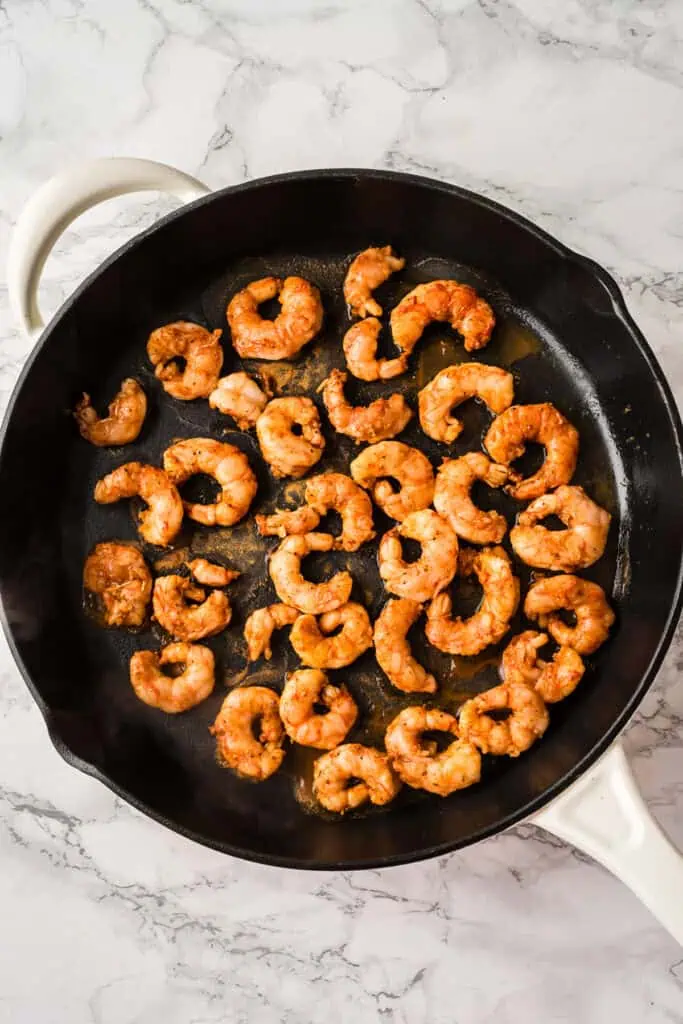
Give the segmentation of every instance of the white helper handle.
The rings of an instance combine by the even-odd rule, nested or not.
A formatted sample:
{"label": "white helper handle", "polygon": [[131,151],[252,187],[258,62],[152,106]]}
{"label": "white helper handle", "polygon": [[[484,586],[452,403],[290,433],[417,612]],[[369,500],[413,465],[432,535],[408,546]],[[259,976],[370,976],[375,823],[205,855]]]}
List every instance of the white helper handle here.
{"label": "white helper handle", "polygon": [[37,303],[37,291],[43,266],[57,239],[73,220],[93,206],[110,198],[137,191],[158,191],[171,194],[184,203],[206,195],[211,191],[198,180],[172,167],[153,161],[129,158],[101,158],[54,176],[35,193],[22,212],[14,229],[8,254],[7,277],[10,304],[16,321],[26,335],[36,340],[42,330],[43,322]]}

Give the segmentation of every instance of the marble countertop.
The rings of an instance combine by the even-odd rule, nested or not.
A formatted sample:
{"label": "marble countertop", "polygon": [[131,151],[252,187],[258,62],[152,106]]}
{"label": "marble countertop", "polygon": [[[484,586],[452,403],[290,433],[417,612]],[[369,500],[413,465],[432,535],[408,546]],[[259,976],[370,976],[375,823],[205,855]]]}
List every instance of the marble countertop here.
{"label": "marble countertop", "polygon": [[[317,166],[360,165],[412,170],[459,183],[507,204],[606,266],[621,284],[630,309],[658,355],[679,398],[683,397],[681,237],[683,230],[683,6],[676,0],[566,0],[561,5],[538,0],[184,0],[5,0],[0,5],[0,244],[3,262],[12,224],[24,201],[43,180],[66,164],[99,155],[143,156],[173,163],[216,187],[276,171]],[[59,759],[3,641],[0,650],[0,1022],[15,1024],[208,1024],[222,1022],[329,1024],[333,1021],[482,1024],[683,1022],[683,953],[628,890],[576,851],[526,825],[449,858],[402,868],[346,874],[288,873],[235,861],[193,845],[147,820]],[[624,741],[642,789],[661,825],[683,847],[683,643],[680,635]],[[108,253],[170,206],[148,195],[116,201],[85,216],[62,238],[48,264],[40,298],[49,314]],[[30,347],[13,327],[5,300],[0,305],[0,401],[4,404]]]}

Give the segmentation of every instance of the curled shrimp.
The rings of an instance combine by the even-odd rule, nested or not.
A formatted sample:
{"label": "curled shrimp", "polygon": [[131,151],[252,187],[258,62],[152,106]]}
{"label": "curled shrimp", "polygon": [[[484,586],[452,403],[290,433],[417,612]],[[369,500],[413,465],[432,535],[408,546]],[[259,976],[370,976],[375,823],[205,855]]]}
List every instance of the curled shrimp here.
{"label": "curled shrimp", "polygon": [[388,804],[401,789],[401,783],[391,766],[387,755],[374,748],[355,743],[340,745],[317,759],[314,766],[313,791],[320,804],[327,810],[342,814],[369,801],[376,805]]}
{"label": "curled shrimp", "polygon": [[291,510],[277,510],[269,515],[257,514],[255,518],[258,531],[261,536],[276,536],[282,538],[287,536],[310,533],[316,529],[320,521],[320,515],[312,508],[306,504],[297,509]]}
{"label": "curled shrimp", "polygon": [[213,590],[207,597],[205,591],[194,584],[188,578],[173,574],[158,577],[154,584],[153,593],[153,605],[154,617],[167,632],[181,641],[191,642],[220,633],[230,622],[232,611],[227,595],[221,590]]}
{"label": "curled shrimp", "polygon": [[74,415],[81,435],[84,439],[97,446],[116,446],[131,443],[139,436],[147,410],[147,400],[144,390],[134,378],[125,378],[122,383],[118,392],[108,406],[108,417],[100,419],[91,403],[90,396],[85,392],[75,408]]}
{"label": "curled shrimp", "polygon": [[434,693],[438,687],[435,678],[424,669],[413,656],[407,638],[408,631],[420,615],[423,607],[420,603],[404,598],[402,599],[391,599],[385,604],[374,625],[374,638],[375,654],[379,665],[393,686],[406,693]]}
{"label": "curled shrimp", "polygon": [[417,286],[401,300],[391,313],[391,326],[394,342],[401,351],[408,353],[412,351],[427,325],[434,321],[447,322],[462,335],[466,352],[484,348],[489,341],[495,322],[493,311],[487,302],[479,297],[473,288],[453,280],[435,280]]}
{"label": "curled shrimp", "polygon": [[255,425],[259,416],[263,411],[268,401],[268,397],[252,377],[244,372],[235,372],[220,379],[208,397],[210,407],[232,418],[241,430],[247,430]]}
{"label": "curled shrimp", "polygon": [[405,260],[395,255],[391,246],[368,248],[354,258],[348,269],[343,286],[345,300],[352,314],[358,317],[381,316],[382,308],[372,296],[372,292],[387,280],[393,273],[402,269],[405,264]]}
{"label": "curled shrimp", "polygon": [[451,443],[459,436],[463,428],[462,422],[450,414],[454,407],[471,398],[480,398],[493,414],[500,414],[511,405],[514,397],[512,374],[498,367],[474,362],[446,366],[418,393],[419,417],[422,430],[434,440]]}
{"label": "curled shrimp", "polygon": [[473,549],[461,549],[458,560],[458,574],[465,577],[475,574],[483,590],[483,599],[477,611],[467,619],[451,618],[452,603],[450,595],[446,593],[438,594],[428,607],[427,614],[426,636],[431,643],[445,653],[461,655],[475,655],[491,644],[497,643],[510,628],[509,624],[518,607],[520,594],[519,580],[513,575],[510,561],[504,549],[496,546],[477,551]]}
{"label": "curled shrimp", "polygon": [[[401,522],[411,513],[428,508],[434,496],[434,474],[430,461],[422,452],[401,442],[385,441],[365,448],[350,464],[350,471],[354,480],[365,489],[371,490],[376,503],[390,517]],[[397,481],[400,490],[395,491],[390,480]]]}
{"label": "curled shrimp", "polygon": [[412,411],[401,394],[395,393],[386,398],[378,398],[367,406],[351,406],[344,395],[344,385],[348,374],[334,368],[321,386],[324,401],[330,421],[337,431],[350,437],[357,443],[366,442],[376,442],[393,437],[405,428],[412,416]]}
{"label": "curled shrimp", "polygon": [[216,738],[218,756],[223,763],[240,775],[253,781],[263,781],[275,773],[281,765],[285,755],[284,747],[285,733],[279,713],[279,699],[276,693],[269,688],[258,686],[244,686],[232,690],[224,700],[217,717],[209,730]]}
{"label": "curled shrimp", "polygon": [[131,498],[139,495],[149,507],[140,512],[138,518],[138,531],[143,539],[152,545],[165,546],[171,543],[181,528],[183,516],[183,505],[178,491],[165,472],[158,468],[137,462],[129,462],[117,468],[97,482],[94,491],[94,500],[101,504],[110,504],[125,498]]}
{"label": "curled shrimp", "polygon": [[317,615],[333,610],[348,602],[353,583],[351,575],[346,571],[339,572],[325,582],[316,584],[305,579],[301,572],[301,562],[304,557],[313,552],[326,552],[332,550],[335,541],[330,534],[310,533],[287,537],[282,541],[271,555],[269,567],[270,574],[278,596],[283,603],[293,606],[305,614]]}
{"label": "curled shrimp", "polygon": [[[208,397],[216,387],[223,362],[223,352],[220,344],[221,330],[210,332],[198,324],[180,321],[163,326],[152,332],[147,343],[147,353],[155,369],[155,376],[160,380],[165,391],[173,397],[185,401]],[[182,370],[178,364],[179,359],[186,361]]]}
{"label": "curled shrimp", "polygon": [[191,574],[198,583],[210,587],[224,587],[236,579],[241,575],[240,571],[229,569],[211,562],[204,558],[196,558],[186,563]]}
{"label": "curled shrimp", "polygon": [[538,471],[524,480],[516,473],[510,470],[510,479],[514,482],[506,488],[513,497],[519,500],[533,499],[558,486],[569,482],[574,472],[578,455],[579,441],[578,433],[571,423],[550,402],[533,405],[514,405],[494,419],[484,438],[485,447],[496,462],[508,465],[523,454],[526,442],[536,442],[544,446],[546,451],[545,461]]}
{"label": "curled shrimp", "polygon": [[245,454],[235,446],[208,438],[191,438],[177,442],[165,450],[163,458],[164,469],[173,483],[179,486],[198,473],[204,473],[213,477],[222,488],[217,501],[212,503],[183,502],[185,511],[190,518],[205,525],[231,526],[240,521],[246,514],[257,491],[257,481]]}
{"label": "curled shrimp", "polygon": [[[611,518],[610,514],[590,499],[581,487],[562,485],[553,492],[537,498],[519,515],[516,526],[511,530],[510,540],[515,553],[529,565],[539,568],[568,572],[590,566],[600,558],[605,549]],[[564,530],[550,531],[540,524],[543,518],[554,514],[568,527]]]}
{"label": "curled shrimp", "polygon": [[139,627],[145,620],[152,591],[152,577],[142,554],[130,544],[119,542],[104,542],[96,545],[87,558],[84,566],[83,579],[84,588],[98,596],[102,606],[104,624],[113,627]]}
{"label": "curled shrimp", "polygon": [[381,322],[375,317],[370,317],[350,326],[343,339],[343,348],[348,369],[356,378],[366,381],[386,380],[402,374],[407,368],[408,357],[405,353],[391,359],[377,359],[378,337],[381,330]]}
{"label": "curled shrimp", "polygon": [[[280,716],[290,739],[301,745],[329,751],[341,744],[357,719],[358,711],[356,703],[346,687],[331,684],[324,672],[314,669],[299,669],[287,677],[280,701]],[[327,709],[324,713],[316,712],[316,705],[322,705]]]}
{"label": "curled shrimp", "polygon": [[248,616],[244,629],[244,636],[247,643],[247,652],[248,661],[255,661],[263,655],[267,661],[272,657],[271,641],[274,631],[294,623],[300,614],[298,610],[288,605],[280,603],[273,604],[256,610]]}
{"label": "curled shrimp", "polygon": [[[137,651],[131,657],[129,671],[130,681],[138,699],[169,714],[183,713],[209,697],[214,688],[215,674],[214,656],[210,648],[202,645],[178,642],[165,646],[159,653],[149,650]],[[184,666],[180,675],[170,676],[163,671],[164,666]]]}
{"label": "curled shrimp", "polygon": [[[597,584],[572,575],[559,575],[540,580],[532,585],[527,594],[524,604],[524,613],[528,618],[538,621],[542,628],[547,630],[559,646],[570,646],[581,655],[588,655],[596,651],[607,638],[609,631],[616,617],[608,603],[603,589]],[[575,614],[576,626],[568,626],[557,613],[561,608]]]}
{"label": "curled shrimp", "polygon": [[499,544],[507,531],[507,521],[499,512],[481,510],[473,503],[470,492],[474,483],[479,480],[492,487],[501,487],[508,478],[508,468],[491,462],[482,452],[470,452],[457,459],[444,459],[437,473],[434,491],[434,508],[444,518],[459,537],[473,544]]}
{"label": "curled shrimp", "polygon": [[[461,735],[485,753],[501,756],[505,755],[515,757],[528,749],[545,731],[549,723],[549,715],[543,699],[533,688],[523,683],[506,681],[466,702],[460,709],[459,722]],[[509,712],[508,717],[503,720],[491,713]]]}
{"label": "curled shrimp", "polygon": [[318,620],[312,615],[300,615],[291,629],[290,641],[296,653],[305,665],[320,669],[333,669],[345,667],[351,664],[373,644],[373,632],[368,613],[362,605],[354,602],[348,602],[338,608],[322,614]]}
{"label": "curled shrimp", "polygon": [[[284,281],[275,277],[267,277],[250,283],[232,298],[226,310],[234,347],[240,357],[273,360],[289,359],[314,338],[322,326],[323,310],[319,291],[313,284],[298,276],[289,276]],[[260,304],[278,297],[282,309],[274,320],[263,319],[257,310]]]}
{"label": "curled shrimp", "polygon": [[[299,396],[272,399],[257,420],[256,431],[263,458],[269,463],[273,476],[301,478],[321,457],[325,446],[317,407],[310,398]],[[300,427],[300,434],[293,433],[294,426]]]}
{"label": "curled shrimp", "polygon": [[[449,584],[455,573],[458,563],[458,540],[448,523],[432,510],[426,509],[409,515],[400,525],[387,532],[380,541],[378,556],[380,574],[388,591],[392,594],[418,602],[426,601],[438,594]],[[418,560],[410,563],[404,561],[401,542],[402,537],[420,542],[422,550]]]}
{"label": "curled shrimp", "polygon": [[538,652],[548,641],[548,635],[529,630],[513,637],[503,653],[500,667],[502,679],[506,682],[519,682],[533,687],[546,703],[553,703],[563,699],[573,692],[583,676],[585,668],[582,658],[573,648],[566,646],[559,647],[550,663],[541,659]]}
{"label": "curled shrimp", "polygon": [[336,510],[340,515],[342,522],[342,530],[334,542],[334,548],[346,551],[356,551],[365,543],[373,539],[375,535],[373,527],[372,504],[366,493],[349,477],[341,473],[329,472],[309,479],[306,485],[305,498],[308,507],[313,509],[320,518],[331,510]]}
{"label": "curled shrimp", "polygon": [[[403,782],[412,787],[445,797],[454,792],[479,782],[481,774],[481,756],[478,749],[469,741],[461,737],[457,719],[445,711],[417,706],[405,708],[388,726],[385,737],[386,750],[394,769]],[[454,737],[452,741],[444,750],[438,752],[436,740],[425,740],[424,733],[442,732]]]}

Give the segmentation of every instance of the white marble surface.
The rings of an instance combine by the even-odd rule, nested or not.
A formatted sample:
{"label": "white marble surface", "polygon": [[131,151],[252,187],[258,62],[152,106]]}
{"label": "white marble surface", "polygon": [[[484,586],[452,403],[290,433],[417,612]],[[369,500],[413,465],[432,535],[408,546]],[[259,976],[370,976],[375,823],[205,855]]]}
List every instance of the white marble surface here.
{"label": "white marble surface", "polygon": [[[97,155],[138,155],[172,162],[216,186],[284,169],[355,164],[423,171],[473,188],[518,210],[611,269],[677,391],[683,397],[681,238],[683,230],[683,5],[677,0],[563,0],[376,0],[371,4],[357,0],[4,0],[0,5],[0,244],[4,258],[12,221],[35,187],[62,165]],[[150,1024],[390,1021],[411,1024],[683,1022],[683,953],[626,889],[576,852],[526,826],[439,862],[347,875],[285,873],[234,861],[192,845],[146,820],[59,759],[3,643],[0,653],[0,1021],[15,1024]],[[683,688],[677,676],[683,649],[680,637],[625,741],[638,779],[659,821],[683,845]],[[170,205],[151,197],[123,200],[88,215],[61,241],[47,268],[41,301],[49,313],[107,253]],[[0,303],[0,388],[3,404],[29,349]]]}

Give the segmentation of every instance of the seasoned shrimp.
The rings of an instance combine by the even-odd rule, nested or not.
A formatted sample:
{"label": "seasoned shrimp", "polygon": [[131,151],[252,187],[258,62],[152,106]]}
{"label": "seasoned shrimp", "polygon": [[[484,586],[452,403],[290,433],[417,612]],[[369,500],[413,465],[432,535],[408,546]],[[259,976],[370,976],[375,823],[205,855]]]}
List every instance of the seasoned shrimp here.
{"label": "seasoned shrimp", "polygon": [[448,366],[441,371],[418,393],[419,417],[422,430],[434,440],[451,443],[459,436],[463,428],[462,422],[450,414],[452,409],[463,402],[474,397],[481,399],[493,414],[500,414],[511,405],[514,397],[512,374],[498,367],[474,362]]}
{"label": "seasoned shrimp", "polygon": [[129,462],[117,468],[97,482],[94,491],[95,502],[108,504],[139,495],[150,506],[138,514],[138,531],[143,539],[152,545],[163,546],[170,544],[180,530],[183,517],[183,505],[178,491],[165,472],[158,468],[137,462]]}
{"label": "seasoned shrimp", "polygon": [[154,584],[153,595],[153,605],[154,617],[167,632],[181,641],[191,642],[220,633],[230,622],[232,611],[227,595],[221,590],[213,590],[207,597],[204,589],[195,585],[187,577],[171,574],[157,578]]}
{"label": "seasoned shrimp", "polygon": [[[611,519],[610,514],[590,499],[581,487],[563,485],[553,492],[537,498],[519,515],[516,526],[511,530],[510,539],[513,548],[518,556],[529,565],[545,569],[569,571],[588,567],[598,560],[604,552]],[[568,528],[564,530],[550,531],[539,523],[549,515],[557,515]]]}
{"label": "seasoned shrimp", "polygon": [[294,607],[306,614],[317,615],[334,610],[348,601],[352,587],[352,576],[346,571],[341,571],[325,582],[317,584],[306,580],[301,573],[301,560],[312,552],[331,551],[334,545],[334,539],[330,534],[310,533],[309,534],[286,537],[271,554],[269,570],[276,592],[281,601]]}
{"label": "seasoned shrimp", "polygon": [[[300,349],[313,339],[322,326],[323,310],[319,290],[305,279],[292,275],[283,281],[275,277],[267,277],[250,283],[232,298],[227,309],[227,318],[230,328],[234,347],[240,357],[273,360],[289,359],[298,353]],[[278,297],[282,309],[274,320],[263,319],[258,311],[258,305]]]}
{"label": "seasoned shrimp", "polygon": [[257,514],[255,518],[258,531],[261,536],[277,536],[281,538],[292,535],[309,533],[315,530],[319,524],[321,516],[309,506],[305,505],[297,509],[291,510],[277,510],[269,515]]}
{"label": "seasoned shrimp", "polygon": [[[458,563],[458,541],[449,524],[431,509],[412,513],[397,527],[392,528],[381,538],[378,554],[380,575],[390,593],[419,602],[428,600],[438,594],[449,584],[455,573]],[[421,555],[417,561],[409,563],[404,561],[401,542],[401,538],[411,539],[419,542],[422,548]]]}
{"label": "seasoned shrimp", "polygon": [[393,686],[404,692],[434,693],[438,687],[435,678],[424,669],[413,656],[407,638],[407,633],[422,612],[423,605],[409,599],[390,599],[379,614],[374,626],[374,642],[377,661]]}
{"label": "seasoned shrimp", "polygon": [[209,504],[183,501],[185,511],[190,518],[205,525],[231,526],[240,521],[246,514],[257,491],[257,481],[245,454],[235,446],[208,438],[199,437],[182,440],[167,448],[163,457],[164,468],[170,479],[179,486],[198,473],[204,473],[213,477],[222,488],[217,501]]}
{"label": "seasoned shrimp", "polygon": [[[481,756],[478,749],[470,742],[460,736],[457,719],[445,711],[416,706],[406,708],[390,723],[385,736],[385,744],[392,766],[402,781],[411,787],[424,790],[444,797],[456,791],[477,783],[481,775]],[[443,751],[438,752],[436,741],[423,738],[426,732],[443,732],[455,738]]]}
{"label": "seasoned shrimp", "polygon": [[445,653],[461,655],[475,655],[491,644],[497,643],[509,629],[509,624],[518,607],[520,594],[519,580],[513,575],[510,560],[502,547],[491,547],[477,551],[473,549],[461,549],[458,560],[458,574],[464,577],[476,575],[483,590],[483,599],[477,611],[467,619],[451,618],[452,603],[450,595],[446,593],[438,594],[427,608],[426,636],[431,643]]}
{"label": "seasoned shrimp", "polygon": [[[325,445],[317,407],[310,398],[298,396],[272,399],[257,420],[256,431],[262,454],[276,477],[301,477],[321,458]],[[301,432],[295,433],[293,429],[297,424]]]}
{"label": "seasoned shrimp", "polygon": [[434,495],[434,508],[444,518],[459,537],[473,544],[500,544],[507,530],[506,518],[494,511],[485,511],[474,505],[470,492],[474,483],[479,479],[491,487],[501,487],[509,476],[507,468],[491,462],[483,453],[470,452],[457,459],[444,459],[437,473]]}
{"label": "seasoned shrimp", "polygon": [[[302,615],[298,617],[291,630],[290,641],[296,653],[305,665],[321,669],[333,669],[345,667],[351,664],[373,644],[373,632],[368,613],[362,605],[352,602],[348,602],[340,607],[321,615],[319,621],[312,615]],[[334,632],[341,627],[341,632]]]}
{"label": "seasoned shrimp", "polygon": [[271,641],[273,632],[288,625],[292,625],[300,615],[298,610],[288,605],[280,603],[273,604],[256,610],[248,616],[244,629],[244,636],[247,643],[248,655],[248,661],[255,661],[263,655],[267,661],[272,657]]}
{"label": "seasoned shrimp", "polygon": [[[615,616],[606,599],[604,591],[599,585],[572,575],[559,575],[540,580],[530,587],[524,603],[524,613],[528,618],[538,621],[542,628],[549,632],[558,645],[571,647],[581,655],[588,655],[596,651],[607,638],[609,630],[615,620]],[[561,609],[574,613],[576,620],[576,626],[568,626],[556,612]]]}
{"label": "seasoned shrimp", "polygon": [[341,473],[329,472],[309,479],[306,485],[305,498],[308,507],[313,509],[317,515],[321,517],[331,510],[336,510],[341,515],[342,529],[334,544],[335,548],[347,551],[355,551],[375,537],[371,502],[366,493],[349,477]]}
{"label": "seasoned shrimp", "polygon": [[218,755],[222,762],[240,775],[253,781],[263,781],[275,773],[280,766],[285,756],[284,744],[285,732],[279,713],[279,700],[277,694],[269,688],[258,686],[246,686],[233,689],[224,700],[217,717],[209,730],[216,738]]}
{"label": "seasoned shrimp", "polygon": [[582,658],[572,647],[560,646],[550,663],[541,659],[538,652],[548,641],[547,634],[530,631],[525,631],[512,639],[503,653],[500,668],[502,679],[506,682],[521,682],[533,687],[546,703],[553,703],[563,699],[573,692],[583,676],[585,668]]}
{"label": "seasoned shrimp", "polygon": [[[138,698],[145,703],[170,714],[185,712],[200,703],[210,695],[214,688],[215,674],[214,656],[210,648],[202,645],[177,642],[166,646],[159,652],[148,650],[137,651],[131,656],[129,673],[131,684]],[[170,665],[184,665],[183,671],[179,675],[171,676],[164,672],[163,668]]]}
{"label": "seasoned shrimp", "polygon": [[242,431],[255,426],[258,416],[263,412],[269,398],[255,381],[246,372],[236,372],[219,379],[215,389],[209,394],[209,405],[223,414],[231,417]]}
{"label": "seasoned shrimp", "polygon": [[516,473],[510,470],[510,479],[514,482],[506,488],[513,497],[519,500],[528,500],[536,498],[559,485],[568,483],[574,472],[578,455],[579,441],[578,433],[569,421],[549,402],[533,405],[518,405],[510,407],[493,421],[484,439],[485,447],[496,462],[508,465],[523,454],[526,443],[532,441],[544,445],[546,452],[545,461],[538,471],[524,480]]}
{"label": "seasoned shrimp", "polygon": [[[434,496],[434,473],[428,458],[417,449],[396,441],[384,441],[366,448],[349,464],[353,479],[361,486],[372,491],[375,502],[389,517],[401,522],[411,513],[428,508]],[[390,479],[398,482],[399,490],[395,491]]]}
{"label": "seasoned shrimp", "polygon": [[340,745],[317,759],[314,765],[313,791],[320,804],[327,810],[342,814],[369,801],[376,805],[384,805],[394,799],[401,787],[401,782],[391,767],[387,755],[374,748],[355,743]]}
{"label": "seasoned shrimp", "polygon": [[353,315],[358,317],[381,316],[382,308],[372,296],[372,292],[387,280],[393,273],[402,269],[405,264],[405,260],[395,255],[391,246],[368,248],[355,257],[348,269],[344,283],[344,297]]}
{"label": "seasoned shrimp", "polygon": [[197,582],[203,585],[213,587],[224,587],[236,579],[242,574],[239,571],[226,568],[211,562],[204,558],[196,558],[186,563],[189,570],[192,575]]}
{"label": "seasoned shrimp", "polygon": [[385,398],[378,398],[367,406],[351,406],[344,395],[344,385],[348,374],[334,368],[321,386],[324,401],[330,421],[337,431],[350,437],[357,443],[366,442],[377,442],[394,436],[403,430],[413,415],[403,396],[397,393]]}
{"label": "seasoned shrimp", "polygon": [[92,406],[89,394],[85,392],[75,408],[74,414],[80,433],[84,439],[97,446],[116,446],[131,443],[137,438],[141,430],[147,409],[147,400],[144,390],[134,378],[126,378],[108,407],[108,417],[100,419]]}
{"label": "seasoned shrimp", "polygon": [[[286,731],[291,740],[301,745],[330,751],[342,742],[356,721],[358,713],[357,705],[346,687],[331,684],[324,672],[314,669],[299,669],[287,677],[280,701],[279,711]],[[316,712],[316,705],[323,705],[327,710],[322,713]]]}
{"label": "seasoned shrimp", "polygon": [[435,280],[418,286],[405,296],[391,312],[391,327],[394,341],[398,348],[408,354],[412,351],[427,325],[433,321],[448,322],[463,338],[466,352],[484,348],[489,341],[495,322],[493,311],[487,302],[479,297],[473,288],[453,280]]}
{"label": "seasoned shrimp", "polygon": [[[459,711],[459,722],[461,735],[485,753],[501,756],[505,755],[515,757],[528,749],[545,731],[549,723],[549,715],[543,699],[533,688],[521,682],[510,682],[506,681],[466,702]],[[509,712],[508,717],[502,720],[492,713]]]}
{"label": "seasoned shrimp", "polygon": [[381,330],[381,322],[375,317],[370,317],[351,326],[344,336],[343,346],[347,367],[356,378],[366,381],[386,380],[402,374],[407,369],[408,357],[405,353],[392,359],[377,359],[378,336]]}
{"label": "seasoned shrimp", "polygon": [[145,620],[152,591],[152,576],[141,553],[130,544],[119,542],[104,542],[96,545],[86,559],[83,574],[83,584],[85,589],[97,595],[101,602],[104,624],[113,627],[139,627]]}
{"label": "seasoned shrimp", "polygon": [[[210,332],[198,324],[180,321],[159,328],[152,332],[147,343],[147,353],[155,369],[155,375],[160,380],[165,391],[173,397],[185,401],[208,397],[216,387],[223,362],[223,352],[220,344],[221,330]],[[179,359],[186,361],[182,370],[178,364]]]}

